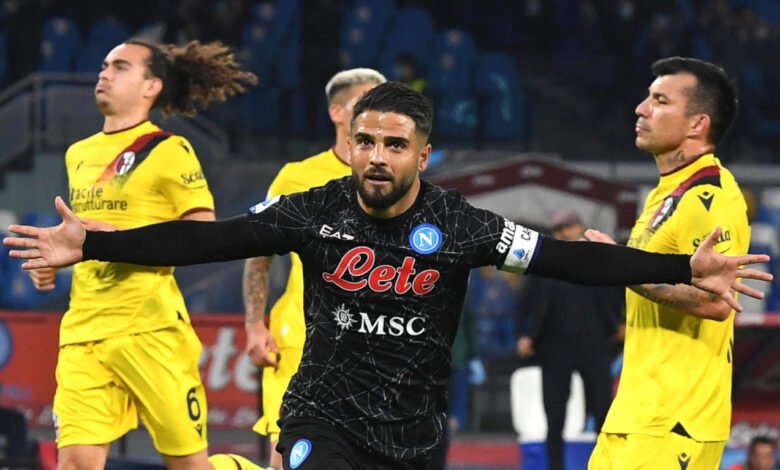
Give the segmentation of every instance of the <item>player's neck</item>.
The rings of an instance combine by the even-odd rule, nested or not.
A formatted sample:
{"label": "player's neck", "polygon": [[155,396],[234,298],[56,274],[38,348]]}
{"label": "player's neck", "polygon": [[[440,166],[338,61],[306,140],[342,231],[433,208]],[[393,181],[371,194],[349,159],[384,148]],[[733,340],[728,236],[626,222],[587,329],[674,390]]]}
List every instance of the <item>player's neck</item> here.
{"label": "player's neck", "polygon": [[693,146],[683,146],[671,151],[655,155],[655,159],[658,170],[661,176],[672,173],[684,167],[697,160],[702,156],[714,152],[714,146],[707,144]]}
{"label": "player's neck", "polygon": [[144,112],[136,112],[117,115],[105,116],[102,132],[107,133],[113,133],[134,127],[143,122],[149,120],[149,115],[148,110]]}
{"label": "player's neck", "polygon": [[336,134],[336,141],[332,148],[337,158],[342,162],[347,165],[349,165],[349,153],[347,141],[348,136],[338,132]]}

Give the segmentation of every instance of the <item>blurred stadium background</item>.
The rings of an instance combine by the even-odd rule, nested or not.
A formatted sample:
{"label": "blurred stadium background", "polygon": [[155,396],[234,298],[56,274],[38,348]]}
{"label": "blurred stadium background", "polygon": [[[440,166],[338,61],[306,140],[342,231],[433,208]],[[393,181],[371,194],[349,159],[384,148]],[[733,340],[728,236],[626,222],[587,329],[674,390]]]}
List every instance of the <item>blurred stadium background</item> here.
{"label": "blurred stadium background", "polygon": [[[165,128],[188,137],[199,154],[222,217],[238,214],[263,197],[271,180],[284,163],[317,153],[332,143],[323,90],[328,78],[339,69],[361,66],[375,67],[391,78],[413,82],[435,101],[434,158],[426,177],[466,193],[476,205],[491,208],[540,230],[551,212],[562,207],[577,208],[589,225],[622,237],[630,227],[643,196],[657,181],[654,162],[633,147],[634,108],[650,83],[649,65],[658,58],[676,54],[720,62],[739,83],[741,106],[738,123],[717,153],[738,178],[753,208],[753,251],[780,255],[780,7],[778,0],[137,0],[1,0],[0,5],[0,231],[15,221],[45,226],[59,223],[51,201],[68,192],[62,154],[69,144],[100,130],[102,119],[93,104],[93,88],[104,54],[131,35],[169,42],[221,40],[234,48],[244,64],[260,76],[261,84],[245,96],[211,109],[196,119],[156,120]],[[177,275],[205,347],[202,372],[209,392],[212,450],[240,452],[259,461],[264,449],[249,429],[257,415],[258,376],[242,353],[241,262],[177,270]],[[37,293],[18,264],[0,252],[0,404],[24,410],[32,436],[41,441],[41,454],[51,456],[51,404],[59,318],[68,305],[69,273],[64,270],[55,293]],[[518,441],[523,402],[512,419],[511,373],[524,364],[514,356],[515,338],[511,328],[516,285],[512,284],[490,307],[480,306],[480,292],[470,295],[477,314],[478,350],[488,372],[484,384],[468,387],[467,416],[459,424],[450,453],[451,469],[519,469],[521,446],[528,462],[534,451],[530,430]],[[738,317],[732,437],[722,467],[741,459],[752,435],[780,435],[780,285],[767,287],[767,301],[745,303],[747,312]],[[112,455],[153,463],[160,462],[143,433],[136,432],[113,448]],[[274,291],[284,286],[284,263],[275,263]]]}

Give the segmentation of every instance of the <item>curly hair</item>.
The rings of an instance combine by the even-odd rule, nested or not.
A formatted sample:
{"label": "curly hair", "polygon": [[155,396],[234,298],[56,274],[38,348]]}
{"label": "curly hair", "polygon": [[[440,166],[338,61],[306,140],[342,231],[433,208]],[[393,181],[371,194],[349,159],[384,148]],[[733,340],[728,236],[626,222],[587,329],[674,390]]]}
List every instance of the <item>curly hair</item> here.
{"label": "curly hair", "polygon": [[246,85],[254,85],[258,81],[255,74],[241,69],[231,49],[220,42],[201,43],[195,39],[182,47],[171,44],[158,44],[139,39],[131,39],[123,43],[146,47],[151,52],[147,62],[148,74],[162,80],[163,88],[153,104],[153,108],[159,108],[167,115],[179,114],[192,116],[214,102],[222,102],[231,97],[246,91]]}

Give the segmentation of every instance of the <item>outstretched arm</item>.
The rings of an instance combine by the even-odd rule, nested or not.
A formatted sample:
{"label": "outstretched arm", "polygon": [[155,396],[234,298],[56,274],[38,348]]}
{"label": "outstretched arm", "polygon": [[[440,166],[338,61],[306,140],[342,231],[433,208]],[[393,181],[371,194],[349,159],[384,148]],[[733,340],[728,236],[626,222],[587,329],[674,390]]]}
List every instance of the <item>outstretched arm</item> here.
{"label": "outstretched arm", "polygon": [[[638,294],[656,303],[680,310],[697,317],[719,321],[727,319],[733,309],[725,300],[718,295],[688,285],[659,283],[661,284],[644,284],[628,286],[629,288]],[[602,232],[595,230],[588,230],[585,234],[586,238],[591,241],[614,244],[614,240]]]}
{"label": "outstretched arm", "polygon": [[11,257],[29,259],[21,266],[26,269],[67,266],[86,259],[94,259],[157,266],[176,266],[239,259],[258,255],[258,244],[254,237],[247,216],[241,216],[216,222],[178,221],[167,222],[130,230],[111,232],[87,232],[78,219],[59,196],[54,203],[63,220],[59,226],[44,228],[15,225],[8,227],[11,232],[28,238],[10,237],[4,238],[4,244],[18,249],[9,251]]}
{"label": "outstretched arm", "polygon": [[[567,242],[544,238],[535,259],[528,269],[528,273],[591,285],[629,285],[651,283],[690,284],[698,288],[717,295],[738,312],[741,307],[731,294],[732,290],[757,298],[763,298],[762,293],[741,283],[737,278],[744,278],[771,281],[773,275],[754,269],[740,267],[744,265],[767,262],[770,258],[766,255],[724,256],[714,249],[715,242],[720,235],[719,227],[711,233],[699,247],[693,256],[657,254],[620,246],[601,243],[579,242]],[[581,268],[590,265],[590,270]]]}

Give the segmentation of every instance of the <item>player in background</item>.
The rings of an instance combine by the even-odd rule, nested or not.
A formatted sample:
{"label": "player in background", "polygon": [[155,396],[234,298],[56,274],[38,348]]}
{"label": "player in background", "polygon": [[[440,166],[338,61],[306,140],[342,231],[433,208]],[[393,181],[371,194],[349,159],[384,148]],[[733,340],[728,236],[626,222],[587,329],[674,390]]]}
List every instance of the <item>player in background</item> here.
{"label": "player in background", "polygon": [[[270,311],[270,328],[266,327],[264,320],[268,291],[268,273],[273,257],[261,257],[246,259],[243,277],[243,294],[246,316],[247,352],[255,365],[264,368],[262,385],[263,415],[252,429],[260,434],[269,436],[270,448],[270,468],[281,469],[282,457],[275,449],[280,430],[277,423],[284,393],[292,376],[298,370],[305,338],[305,326],[303,300],[303,270],[299,255],[291,253],[291,267],[285,292]],[[267,196],[268,200],[281,195],[287,195],[323,185],[333,179],[347,176],[351,173],[347,144],[353,107],[366,91],[386,81],[383,75],[373,69],[357,68],[339,72],[330,79],[325,88],[329,116],[335,128],[335,144],[327,150],[304,160],[286,164],[278,174],[270,186]]]}
{"label": "player in background", "polygon": [[[120,263],[86,261],[74,267],[69,309],[62,318],[53,413],[57,434],[59,469],[103,469],[112,442],[138,426],[139,414],[169,469],[212,469],[207,459],[207,403],[198,368],[202,346],[191,325],[185,304],[170,267],[149,267]],[[70,203],[87,228],[94,230],[123,230],[174,219],[214,221],[214,201],[195,151],[184,137],[168,133],[150,121],[150,111],[155,107],[167,114],[192,115],[213,102],[219,102],[244,91],[244,85],[257,82],[254,75],[239,68],[230,49],[218,43],[202,44],[196,41],[180,47],[130,39],[112,49],[104,59],[95,90],[96,103],[104,118],[102,131],[70,146],[65,156],[70,192]],[[38,290],[53,290],[56,271],[52,268],[29,271]]]}
{"label": "player in background", "polygon": [[[611,406],[589,463],[590,470],[678,468],[717,470],[730,432],[734,313],[731,306],[721,298],[684,285],[648,284],[632,286],[626,291],[626,331],[623,368],[617,394]],[[734,121],[737,108],[736,90],[724,70],[714,64],[691,58],[671,57],[654,62],[651,70],[656,77],[648,89],[648,95],[636,108],[636,147],[653,155],[659,172],[659,183],[649,194],[628,242],[629,246],[658,253],[691,254],[715,227],[722,227],[714,248],[723,254],[740,255],[748,252],[750,236],[745,200],[735,179],[714,154],[717,146]],[[611,241],[599,233],[591,232],[585,235],[592,240]]]}

